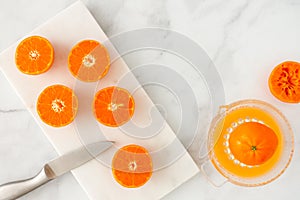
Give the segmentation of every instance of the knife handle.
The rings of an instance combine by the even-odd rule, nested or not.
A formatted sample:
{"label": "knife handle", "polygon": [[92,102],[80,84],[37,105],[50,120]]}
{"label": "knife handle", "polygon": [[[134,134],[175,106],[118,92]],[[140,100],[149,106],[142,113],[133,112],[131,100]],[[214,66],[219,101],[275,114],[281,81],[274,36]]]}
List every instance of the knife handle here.
{"label": "knife handle", "polygon": [[32,191],[37,188],[53,179],[54,177],[52,172],[47,165],[37,174],[37,175],[31,178],[24,180],[17,181],[4,184],[0,186],[0,200],[13,200],[22,196]]}

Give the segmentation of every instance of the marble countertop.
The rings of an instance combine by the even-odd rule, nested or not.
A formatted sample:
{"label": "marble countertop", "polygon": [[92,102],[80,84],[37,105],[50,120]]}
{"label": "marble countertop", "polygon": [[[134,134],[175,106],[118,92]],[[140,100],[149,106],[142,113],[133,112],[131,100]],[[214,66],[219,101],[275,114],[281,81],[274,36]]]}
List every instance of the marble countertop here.
{"label": "marble countertop", "polygon": [[[215,64],[223,81],[227,103],[243,99],[255,98],[267,101],[281,110],[289,120],[295,133],[295,154],[287,171],[275,181],[265,186],[254,188],[247,188],[239,187],[229,183],[220,188],[214,188],[200,173],[168,195],[164,199],[208,199],[212,200],[225,199],[292,199],[300,193],[298,187],[300,160],[298,154],[300,125],[299,121],[300,106],[284,104],[273,98],[269,92],[266,80],[273,67],[284,60],[293,60],[300,61],[300,20],[300,2],[296,0],[279,1],[281,0],[241,1],[233,0],[229,1],[215,0],[163,0],[159,1],[147,0],[85,0],[84,2],[92,13],[106,34],[110,36],[126,31],[146,27],[161,27],[177,31],[187,36],[204,48]],[[58,156],[51,145],[9,84],[5,77],[0,72],[0,96],[0,183],[32,176],[37,172],[45,162]],[[1,35],[0,40],[0,51],[4,50],[11,44],[54,15],[74,2],[74,0],[48,0],[40,1],[34,0],[22,1],[1,1],[0,12]],[[70,173],[69,173],[25,196],[20,199],[60,200],[71,199],[81,200],[88,199],[84,192]]]}

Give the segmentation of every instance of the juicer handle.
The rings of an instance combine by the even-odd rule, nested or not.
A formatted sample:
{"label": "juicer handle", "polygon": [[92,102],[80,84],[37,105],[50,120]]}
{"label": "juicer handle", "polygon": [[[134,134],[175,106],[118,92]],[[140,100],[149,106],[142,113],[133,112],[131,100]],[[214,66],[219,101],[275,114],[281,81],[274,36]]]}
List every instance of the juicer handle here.
{"label": "juicer handle", "polygon": [[[211,160],[207,160],[200,166],[200,170],[205,177],[214,187],[219,188],[221,187],[228,182],[228,179],[227,179],[220,174],[210,161]],[[210,173],[208,172],[209,170],[210,172]],[[214,180],[217,179],[219,180]]]}

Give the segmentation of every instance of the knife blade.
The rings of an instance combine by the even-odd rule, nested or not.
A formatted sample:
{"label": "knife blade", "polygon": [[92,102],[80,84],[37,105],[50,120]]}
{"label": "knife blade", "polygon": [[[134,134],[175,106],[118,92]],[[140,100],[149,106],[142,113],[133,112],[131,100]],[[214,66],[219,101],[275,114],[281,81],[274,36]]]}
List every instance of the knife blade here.
{"label": "knife blade", "polygon": [[31,178],[24,180],[7,183],[0,186],[0,200],[12,200],[20,197],[30,192],[44,184],[82,165],[95,158],[106,150],[112,146],[113,142],[109,141],[101,141],[84,146],[77,149],[59,157],[45,164],[41,171],[35,176]]}

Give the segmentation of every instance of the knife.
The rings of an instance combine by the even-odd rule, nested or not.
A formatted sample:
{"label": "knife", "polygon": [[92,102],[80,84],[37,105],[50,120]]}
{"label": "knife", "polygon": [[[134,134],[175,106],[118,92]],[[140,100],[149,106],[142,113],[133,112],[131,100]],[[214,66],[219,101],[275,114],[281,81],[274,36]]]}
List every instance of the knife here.
{"label": "knife", "polygon": [[102,141],[100,142],[93,143],[77,149],[73,151],[55,159],[44,165],[41,171],[35,176],[31,178],[24,180],[7,183],[0,186],[0,200],[12,200],[22,196],[30,192],[44,184],[84,164],[93,159],[106,150],[113,144],[113,142],[107,141]]}

